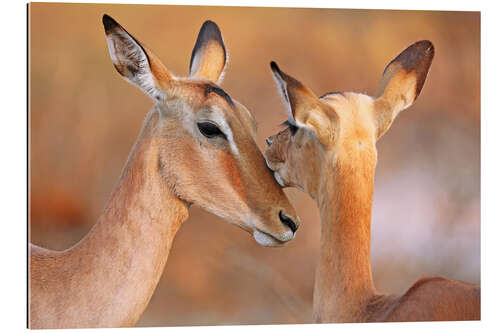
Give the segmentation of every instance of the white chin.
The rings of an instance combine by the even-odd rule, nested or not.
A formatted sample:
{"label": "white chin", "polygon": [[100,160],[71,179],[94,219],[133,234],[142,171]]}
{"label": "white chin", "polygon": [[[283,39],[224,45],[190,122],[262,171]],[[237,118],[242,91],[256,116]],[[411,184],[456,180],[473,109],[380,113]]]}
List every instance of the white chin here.
{"label": "white chin", "polygon": [[282,246],[283,244],[284,243],[277,240],[271,236],[262,232],[258,230],[254,230],[253,235],[254,239],[261,245],[263,246],[270,247]]}
{"label": "white chin", "polygon": [[274,172],[274,177],[280,186],[283,187],[285,186],[282,179],[281,178],[278,173],[279,172]]}

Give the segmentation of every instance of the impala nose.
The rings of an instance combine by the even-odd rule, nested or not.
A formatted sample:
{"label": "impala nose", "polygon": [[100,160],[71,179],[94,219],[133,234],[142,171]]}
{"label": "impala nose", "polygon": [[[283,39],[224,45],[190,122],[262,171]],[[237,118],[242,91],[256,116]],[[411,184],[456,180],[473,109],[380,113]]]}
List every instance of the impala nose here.
{"label": "impala nose", "polygon": [[272,142],[271,137],[267,137],[269,138],[266,138],[266,142],[268,146],[271,146]]}
{"label": "impala nose", "polygon": [[293,233],[295,233],[298,228],[298,224],[291,218],[284,213],[282,212],[284,211],[280,210],[279,215],[279,217],[282,223],[290,228]]}

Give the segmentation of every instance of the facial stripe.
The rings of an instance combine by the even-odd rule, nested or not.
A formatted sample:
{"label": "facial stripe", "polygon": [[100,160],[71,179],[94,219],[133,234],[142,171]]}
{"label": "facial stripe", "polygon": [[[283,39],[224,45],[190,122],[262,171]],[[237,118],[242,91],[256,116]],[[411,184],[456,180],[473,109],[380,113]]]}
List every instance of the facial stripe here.
{"label": "facial stripe", "polygon": [[226,121],[223,114],[221,110],[215,109],[216,110],[213,115],[213,119],[218,125],[223,133],[225,134],[228,141],[230,145],[231,149],[235,155],[239,155],[239,151],[236,145],[234,138],[233,133],[230,127]]}
{"label": "facial stripe", "polygon": [[210,93],[214,93],[218,95],[223,98],[226,102],[232,106],[234,105],[234,103],[230,96],[222,89],[220,87],[214,86],[210,84],[206,84],[204,88],[204,93],[206,98]]}
{"label": "facial stripe", "polygon": [[335,91],[333,92],[328,92],[320,96],[319,99],[323,98],[330,95],[342,95],[343,97],[344,93],[339,91]]}

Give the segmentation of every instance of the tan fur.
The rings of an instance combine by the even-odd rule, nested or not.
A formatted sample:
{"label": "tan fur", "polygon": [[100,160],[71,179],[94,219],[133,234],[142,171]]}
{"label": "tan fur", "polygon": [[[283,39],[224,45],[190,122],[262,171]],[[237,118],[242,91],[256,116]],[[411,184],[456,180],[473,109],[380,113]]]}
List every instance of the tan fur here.
{"label": "tan fur", "polygon": [[118,327],[134,325],[146,307],[164,268],[175,233],[188,215],[187,206],[169,191],[165,189],[165,182],[157,171],[158,143],[150,139],[139,141],[132,153],[119,182],[102,216],[86,237],[73,247],[63,252],[49,251],[30,244],[30,328]]}
{"label": "tan fur", "polygon": [[[402,296],[387,296],[378,294],[373,283],[370,262],[370,230],[375,168],[377,157],[375,142],[389,127],[397,113],[412,104],[422,88],[434,52],[431,42],[418,42],[407,49],[390,64],[384,73],[377,98],[355,93],[342,93],[330,94],[318,99],[316,103],[328,105],[324,110],[333,110],[338,117],[328,117],[330,122],[300,127],[292,137],[290,129],[286,129],[268,139],[269,146],[265,153],[267,163],[286,186],[294,186],[303,190],[315,200],[320,211],[321,225],[320,254],[315,278],[314,299],[314,321],[321,322],[423,321],[448,320],[480,320],[480,286],[438,277],[421,278]],[[334,141],[326,143],[318,134],[327,129],[335,129]],[[300,105],[304,90],[292,91],[296,105]],[[308,109],[302,105],[292,112],[297,117],[297,110],[307,113]],[[305,103],[312,105],[308,96]],[[310,112],[318,112],[316,107]]]}
{"label": "tan fur", "polygon": [[[165,89],[159,94],[154,93],[149,96],[167,96],[166,100],[156,100],[156,104],[146,117],[142,130],[125,166],[119,181],[101,217],[92,229],[78,244],[62,252],[52,251],[30,244],[29,275],[29,328],[68,328],[133,326],[146,308],[165,266],[174,237],[182,223],[187,219],[189,205],[195,204],[250,232],[260,230],[268,236],[266,245],[281,245],[293,238],[294,233],[280,220],[279,211],[283,212],[292,219],[299,220],[279,185],[275,182],[255,141],[254,120],[248,111],[239,102],[230,103],[222,96],[208,89],[207,85],[217,88],[213,82],[203,78],[175,79],[149,50],[143,48],[147,55],[149,66],[144,73],[152,73],[157,89]],[[208,139],[198,130],[197,123],[215,115],[226,123],[238,152],[231,148],[228,141],[222,138]],[[113,20],[104,16],[108,34],[121,27]],[[133,83],[138,82],[133,70],[117,70]],[[119,53],[120,60],[129,65],[138,59],[129,59]],[[116,46],[113,52],[121,52]]]}
{"label": "tan fur", "polygon": [[167,90],[169,88],[169,84],[172,82],[173,78],[161,61],[156,55],[144,46],[143,47],[148,55],[151,71],[159,88],[163,90]]}
{"label": "tan fur", "polygon": [[204,46],[204,57],[209,59],[213,59],[213,61],[201,63],[197,71],[192,76],[210,78],[215,82],[217,82],[217,78],[221,76],[224,66],[226,59],[223,51],[218,43],[211,41]]}

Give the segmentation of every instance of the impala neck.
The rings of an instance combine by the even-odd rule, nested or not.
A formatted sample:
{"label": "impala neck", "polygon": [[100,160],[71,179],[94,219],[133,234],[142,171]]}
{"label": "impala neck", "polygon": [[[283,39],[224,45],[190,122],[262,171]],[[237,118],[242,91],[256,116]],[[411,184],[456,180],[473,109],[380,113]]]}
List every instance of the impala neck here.
{"label": "impala neck", "polygon": [[188,215],[186,206],[168,190],[158,168],[158,152],[150,133],[155,124],[157,115],[150,113],[136,145],[130,155],[118,184],[103,214],[86,238],[69,251],[68,255],[76,257],[79,264],[74,275],[80,274],[78,289],[86,291],[87,306],[94,308],[93,313],[100,310],[99,321],[102,317],[105,322],[87,323],[91,326],[127,326],[135,324],[147,305],[162,274],[175,234]]}
{"label": "impala neck", "polygon": [[359,310],[375,293],[370,264],[370,230],[373,193],[374,164],[362,159],[362,154],[350,153],[349,158],[343,159],[337,158],[325,168],[317,201],[321,217],[320,255],[316,274],[314,296],[314,316],[316,321],[327,322],[355,322],[360,320],[361,314]]}

